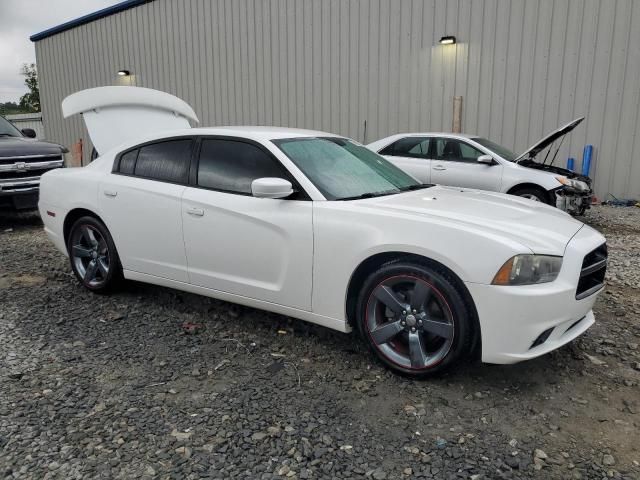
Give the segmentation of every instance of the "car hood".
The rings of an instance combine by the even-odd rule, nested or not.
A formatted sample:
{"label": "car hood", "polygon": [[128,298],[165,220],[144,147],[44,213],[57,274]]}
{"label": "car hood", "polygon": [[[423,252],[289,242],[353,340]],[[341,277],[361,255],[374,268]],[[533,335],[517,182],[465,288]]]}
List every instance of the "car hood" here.
{"label": "car hood", "polygon": [[465,228],[471,227],[491,235],[499,234],[523,245],[537,254],[562,255],[569,240],[582,228],[583,224],[562,211],[539,202],[504,194],[451,187],[435,186],[426,189],[394,195],[357,201],[362,205],[377,211],[384,210],[394,213],[403,213],[459,225]]}
{"label": "car hood", "polygon": [[526,159],[519,162],[519,165],[525,167],[537,170],[544,171],[556,175],[561,175],[571,179],[579,180],[584,182],[591,187],[592,180],[587,176],[582,175],[576,172],[563,168],[552,165],[547,165],[539,163],[533,160]]}
{"label": "car hood", "polygon": [[584,120],[584,117],[580,117],[557,129],[545,136],[530,147],[514,160],[516,163],[528,158],[532,159],[541,151],[550,145],[556,140],[569,133]]}
{"label": "car hood", "polygon": [[54,143],[44,142],[22,137],[0,137],[0,157],[9,157],[39,155],[46,155],[59,154],[65,151],[64,147]]}

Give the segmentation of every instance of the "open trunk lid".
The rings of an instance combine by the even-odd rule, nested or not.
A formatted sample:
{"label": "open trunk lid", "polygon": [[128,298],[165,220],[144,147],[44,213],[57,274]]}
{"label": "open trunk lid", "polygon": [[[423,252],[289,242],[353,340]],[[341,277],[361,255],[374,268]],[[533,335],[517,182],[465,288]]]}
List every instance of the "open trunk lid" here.
{"label": "open trunk lid", "polygon": [[106,86],[79,91],[65,98],[62,103],[62,111],[64,119],[76,114],[82,114],[91,140],[98,153],[101,154],[127,141],[144,135],[158,132],[190,128],[189,120],[197,123],[198,119],[193,109],[181,99],[168,93],[146,88],[126,86]]}
{"label": "open trunk lid", "polygon": [[548,147],[556,140],[562,137],[570,132],[585,119],[583,116],[576,119],[550,133],[530,147],[518,157],[514,161],[517,163],[525,159],[532,159],[541,151]]}

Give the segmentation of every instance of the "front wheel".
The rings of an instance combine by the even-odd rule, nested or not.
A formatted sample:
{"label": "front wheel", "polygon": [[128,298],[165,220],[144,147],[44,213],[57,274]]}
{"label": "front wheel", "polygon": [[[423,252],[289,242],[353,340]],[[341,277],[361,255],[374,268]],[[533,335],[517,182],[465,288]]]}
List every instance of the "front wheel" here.
{"label": "front wheel", "polygon": [[368,277],[359,296],[357,312],[358,330],[376,356],[389,368],[404,375],[419,378],[441,372],[449,368],[471,352],[473,335],[471,314],[456,279],[448,272],[441,268],[400,261],[396,261],[383,266]]}
{"label": "front wheel", "polygon": [[119,284],[122,278],[122,271],[119,258],[112,238],[106,226],[96,218],[90,216],[86,216],[78,219],[71,227],[67,243],[67,249],[74,274],[87,289],[99,293],[104,293],[111,290]]}
{"label": "front wheel", "polygon": [[514,191],[510,194],[517,196],[544,203],[549,203],[546,192],[540,189],[534,188],[520,188]]}

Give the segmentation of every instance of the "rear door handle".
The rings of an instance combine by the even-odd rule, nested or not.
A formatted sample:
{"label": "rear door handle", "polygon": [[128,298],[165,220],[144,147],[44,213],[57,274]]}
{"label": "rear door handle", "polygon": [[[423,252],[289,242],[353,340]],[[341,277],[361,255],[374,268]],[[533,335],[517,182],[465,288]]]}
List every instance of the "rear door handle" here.
{"label": "rear door handle", "polygon": [[105,190],[103,191],[104,195],[110,197],[116,197],[117,195],[117,191]]}
{"label": "rear door handle", "polygon": [[187,209],[187,213],[194,216],[203,216],[204,214],[204,210],[199,208],[191,207]]}
{"label": "rear door handle", "polygon": [[446,168],[445,167],[441,165],[438,165],[433,167],[434,170],[440,170],[438,171],[446,170]]}

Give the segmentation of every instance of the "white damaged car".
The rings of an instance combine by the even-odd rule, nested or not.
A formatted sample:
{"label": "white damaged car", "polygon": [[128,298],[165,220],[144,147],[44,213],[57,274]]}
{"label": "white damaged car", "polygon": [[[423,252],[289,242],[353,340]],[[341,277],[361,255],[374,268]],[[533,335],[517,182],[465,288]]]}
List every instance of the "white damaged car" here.
{"label": "white damaged car", "polygon": [[[580,117],[545,136],[521,154],[517,155],[506,148],[480,136],[448,133],[403,133],[390,136],[369,144],[368,148],[378,153],[422,182],[485,190],[506,193],[553,205],[573,215],[581,215],[590,207],[593,194],[590,178],[554,165],[561,142],[551,156],[553,143],[561,139],[583,121],[584,117]],[[541,162],[536,159],[544,150],[548,150]]]}
{"label": "white damaged car", "polygon": [[374,152],[348,138],[323,132],[271,127],[189,128],[198,119],[189,105],[167,93],[132,87],[103,87],[76,93],[63,101],[64,116],[82,114],[99,156],[90,166],[49,171],[42,178],[39,208],[49,237],[70,260],[70,266],[80,282],[90,291],[107,292],[126,279],[161,285],[287,315],[344,332],[356,330],[379,359],[392,370],[416,377],[437,373],[473,356],[492,363],[512,363],[540,356],[573,340],[594,324],[593,305],[603,285],[607,259],[605,238],[593,229],[550,206],[506,195],[422,184]]}

